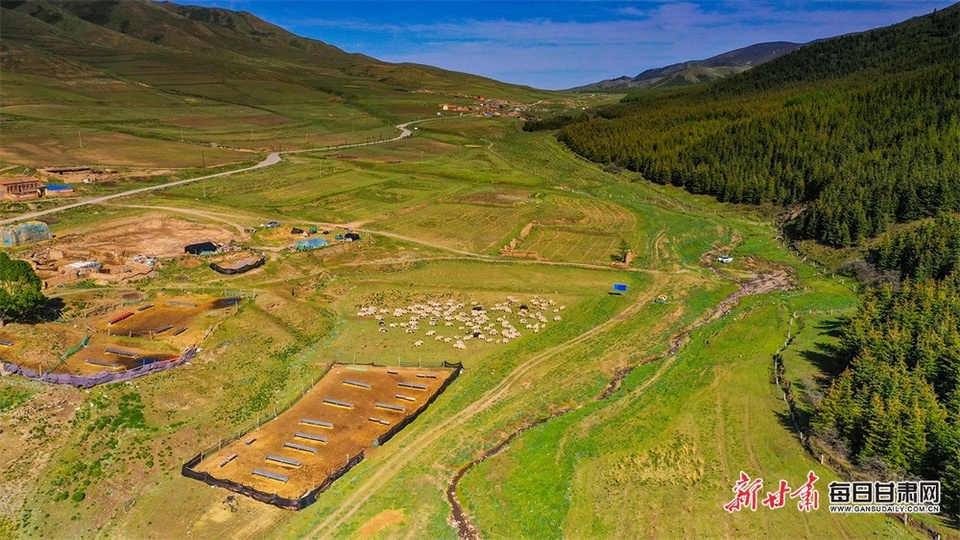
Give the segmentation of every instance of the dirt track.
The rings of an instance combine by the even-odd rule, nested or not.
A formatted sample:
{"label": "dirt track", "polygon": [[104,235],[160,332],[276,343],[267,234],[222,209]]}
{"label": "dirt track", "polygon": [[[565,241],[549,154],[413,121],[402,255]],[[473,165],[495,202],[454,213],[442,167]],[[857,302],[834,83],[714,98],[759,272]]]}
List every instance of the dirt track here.
{"label": "dirt track", "polygon": [[[786,272],[777,270],[770,273],[757,275],[741,283],[739,289],[722,300],[709,314],[675,336],[670,341],[671,347],[661,355],[643,360],[638,365],[658,360],[664,360],[658,370],[638,388],[634,391],[634,395],[640,394],[657,381],[660,377],[673,362],[678,351],[689,339],[689,335],[693,330],[730,313],[742,297],[777,291],[789,290],[794,286]],[[481,536],[463,509],[456,495],[457,485],[464,475],[474,466],[499,452],[512,440],[527,430],[576,409],[566,409],[556,412],[547,417],[526,423],[492,448],[463,468],[451,479],[446,491],[448,501],[451,505],[451,522],[458,531],[458,535],[461,540],[480,540]],[[606,399],[616,390],[623,379],[638,366],[630,366],[617,372],[605,389],[596,399],[601,400]]]}
{"label": "dirt track", "polygon": [[[401,451],[390,456],[350,495],[341,501],[340,506],[306,535],[310,537],[329,538],[333,532],[356,512],[387,481],[398,473],[405,465],[429,446],[440,440],[478,414],[490,408],[508,393],[519,380],[532,369],[548,359],[616,326],[620,322],[634,315],[645,305],[653,300],[657,287],[651,286],[646,293],[638,296],[633,303],[612,318],[568,341],[539,353],[514,369],[498,384],[489,390],[479,399],[466,407],[454,416],[447,418],[428,433],[424,433],[404,447]],[[730,312],[742,296],[789,289],[792,284],[785,272],[767,275],[758,275],[744,282],[738,290],[726,298],[705,318],[695,323],[694,327],[705,324]],[[668,358],[654,376],[639,389],[641,391],[657,380],[674,359],[673,354],[681,345],[681,341],[672,340]],[[687,336],[692,328],[682,333],[677,339]],[[472,529],[472,525],[466,524],[467,529]]]}
{"label": "dirt track", "polygon": [[[372,474],[350,495],[341,501],[339,507],[306,535],[310,537],[330,537],[331,533],[351,516],[391,478],[397,474],[405,465],[429,446],[440,440],[478,414],[488,409],[507,394],[520,379],[531,370],[548,359],[610,329],[620,322],[632,316],[653,299],[654,293],[648,292],[637,297],[633,303],[612,318],[568,341],[533,356],[510,373],[498,384],[489,390],[479,399],[466,407],[454,416],[447,418],[429,432],[421,435],[402,448],[402,452],[397,452],[386,458]],[[649,291],[655,291],[657,287],[650,287]]]}

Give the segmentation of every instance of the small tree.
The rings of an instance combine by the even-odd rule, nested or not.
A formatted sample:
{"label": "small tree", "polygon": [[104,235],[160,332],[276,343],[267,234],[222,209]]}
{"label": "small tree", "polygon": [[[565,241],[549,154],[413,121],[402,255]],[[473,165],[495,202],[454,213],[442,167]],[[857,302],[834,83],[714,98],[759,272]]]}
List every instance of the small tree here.
{"label": "small tree", "polygon": [[611,255],[611,257],[614,261],[619,262],[626,263],[628,255],[630,251],[630,246],[625,239],[621,239],[620,243],[614,255]]}
{"label": "small tree", "polygon": [[43,305],[46,299],[41,292],[42,282],[26,261],[12,259],[5,253],[0,252],[0,327],[7,320],[16,320],[30,315],[38,308]]}

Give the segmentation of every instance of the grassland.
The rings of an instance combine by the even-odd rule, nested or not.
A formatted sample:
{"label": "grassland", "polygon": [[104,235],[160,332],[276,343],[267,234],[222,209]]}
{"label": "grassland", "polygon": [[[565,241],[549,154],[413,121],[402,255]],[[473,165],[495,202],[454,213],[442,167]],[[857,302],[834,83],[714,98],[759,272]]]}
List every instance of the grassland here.
{"label": "grassland", "polygon": [[[64,212],[53,232],[100,231],[145,211],[244,228],[277,218],[284,226],[271,232],[260,228],[240,243],[266,252],[268,264],[247,274],[223,277],[192,258],[167,258],[157,277],[134,285],[140,292],[187,291],[221,295],[242,291],[249,297],[202,344],[203,350],[192,365],[118,386],[98,387],[86,393],[0,377],[0,393],[14,395],[0,412],[0,448],[5,452],[0,484],[12,494],[1,512],[0,531],[14,529],[18,536],[258,538],[327,537],[456,538],[444,492],[457,471],[524,425],[555,413],[563,413],[517,437],[504,451],[469,470],[456,491],[470,518],[487,538],[748,536],[911,537],[911,530],[882,516],[831,517],[823,507],[826,482],[836,477],[804,452],[775,385],[771,384],[772,357],[791,332],[800,332],[785,353],[789,376],[816,385],[828,368],[814,352],[829,344],[829,327],[857,301],[851,289],[802,264],[775,240],[776,231],[762,215],[674,190],[642,184],[569,156],[548,134],[522,134],[511,120],[458,118],[425,122],[414,138],[344,152],[315,152],[287,156],[278,166],[133,197],[108,206]],[[338,481],[310,508],[294,514],[243,498],[225,505],[227,493],[178,476],[180,464],[201,449],[254,425],[259,417],[283,408],[333,361],[463,361],[467,370],[419,419]],[[535,295],[566,307],[538,333],[519,327],[523,336],[506,344],[469,342],[464,351],[399,332],[384,332],[357,311],[371,303],[390,309],[419,302],[452,300],[489,306],[511,295],[527,301]],[[806,515],[792,507],[729,514],[722,509],[740,469],[772,486],[780,478],[798,484],[809,469],[820,477],[821,510]],[[775,271],[790,275],[797,289],[744,298],[732,314],[705,323],[710,312],[753,274]],[[345,226],[361,231],[361,240],[300,254],[278,249],[296,239],[289,226]],[[516,249],[536,251],[539,258],[502,257],[499,252],[533,223]],[[628,267],[613,267],[610,258],[622,238],[636,255]],[[736,262],[719,270],[706,264],[717,250],[732,253]],[[597,400],[618,372],[635,367],[607,399]],[[688,341],[676,354],[665,356],[672,339],[693,328]],[[69,304],[81,296],[76,288],[54,291]],[[614,281],[630,286],[623,296],[607,294]],[[107,297],[120,289],[92,288]]]}

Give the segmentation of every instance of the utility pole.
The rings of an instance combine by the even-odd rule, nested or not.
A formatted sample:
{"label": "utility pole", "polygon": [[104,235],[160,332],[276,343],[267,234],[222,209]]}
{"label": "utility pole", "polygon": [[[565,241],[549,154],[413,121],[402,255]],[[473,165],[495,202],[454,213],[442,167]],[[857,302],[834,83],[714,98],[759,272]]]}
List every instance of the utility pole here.
{"label": "utility pole", "polygon": [[80,129],[78,129],[78,133],[79,147],[82,148],[83,148],[82,141],[82,137]]}
{"label": "utility pole", "polygon": [[203,168],[205,168],[205,157],[203,149],[202,151],[201,149],[202,167]]}

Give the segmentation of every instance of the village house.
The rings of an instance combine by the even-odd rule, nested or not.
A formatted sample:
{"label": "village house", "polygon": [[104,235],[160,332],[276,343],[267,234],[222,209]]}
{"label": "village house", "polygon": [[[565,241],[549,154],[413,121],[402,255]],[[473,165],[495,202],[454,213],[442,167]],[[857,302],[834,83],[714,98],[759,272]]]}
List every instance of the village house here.
{"label": "village house", "polygon": [[33,177],[19,177],[21,178],[0,179],[0,197],[16,201],[39,198],[42,194],[39,180]]}

